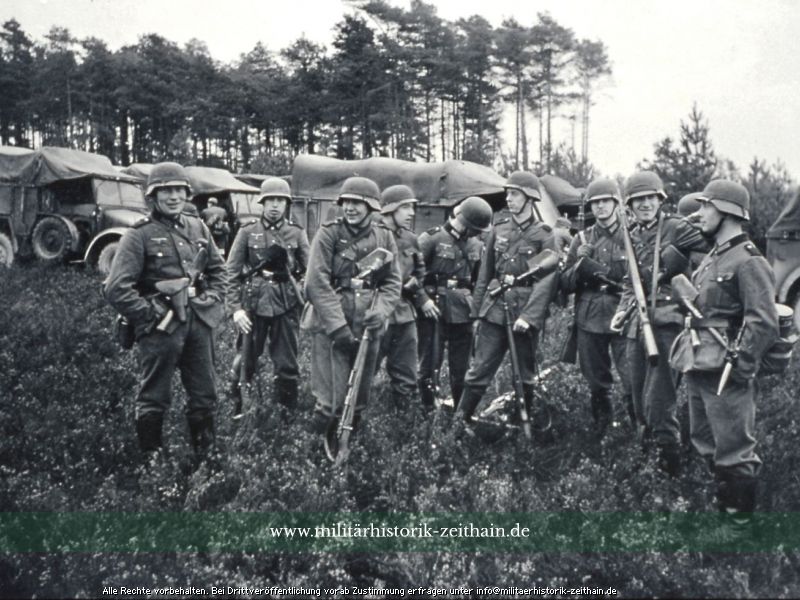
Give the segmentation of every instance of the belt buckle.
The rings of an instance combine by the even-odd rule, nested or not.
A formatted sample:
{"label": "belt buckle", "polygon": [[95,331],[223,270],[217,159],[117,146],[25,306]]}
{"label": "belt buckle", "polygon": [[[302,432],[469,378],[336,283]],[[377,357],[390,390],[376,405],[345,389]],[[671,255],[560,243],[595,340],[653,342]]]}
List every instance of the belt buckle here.
{"label": "belt buckle", "polygon": [[607,292],[609,287],[608,284],[604,284],[606,283],[602,284],[598,288],[600,292],[605,293]]}
{"label": "belt buckle", "polygon": [[364,280],[357,278],[351,278],[350,283],[350,288],[356,290],[360,290],[364,289]]}
{"label": "belt buckle", "polygon": [[686,315],[684,319],[684,328],[687,329],[691,329],[693,328],[692,317],[691,315]]}
{"label": "belt buckle", "polygon": [[189,299],[195,298],[197,295],[197,291],[195,287],[196,286],[189,286],[187,289],[187,294]]}
{"label": "belt buckle", "polygon": [[448,279],[446,283],[446,287],[448,290],[457,289],[458,281],[457,279]]}

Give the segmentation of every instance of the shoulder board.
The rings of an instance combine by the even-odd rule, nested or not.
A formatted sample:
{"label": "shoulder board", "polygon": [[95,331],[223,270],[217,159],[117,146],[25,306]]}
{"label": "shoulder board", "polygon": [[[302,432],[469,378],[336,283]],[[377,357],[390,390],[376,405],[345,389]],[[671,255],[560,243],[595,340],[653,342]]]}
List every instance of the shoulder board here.
{"label": "shoulder board", "polygon": [[242,223],[241,227],[247,227],[255,224],[258,223],[259,219],[254,218]]}
{"label": "shoulder board", "polygon": [[293,221],[287,221],[288,225],[296,228],[302,230],[304,230],[303,226]]}
{"label": "shoulder board", "polygon": [[429,228],[425,233],[432,235],[442,230],[442,226],[436,226]]}
{"label": "shoulder board", "polygon": [[553,231],[552,227],[545,223],[540,223],[542,229],[547,232],[551,232]]}
{"label": "shoulder board", "polygon": [[326,222],[321,225],[323,227],[329,227],[340,224],[343,222],[343,218],[341,217],[336,218],[336,219],[329,221]]}
{"label": "shoulder board", "polygon": [[133,227],[131,228],[139,228],[145,225],[150,223],[151,221],[150,217],[143,217],[143,218],[139,220],[131,226]]}
{"label": "shoulder board", "polygon": [[762,256],[762,254],[758,248],[751,242],[746,242],[744,245],[744,249],[752,256]]}
{"label": "shoulder board", "polygon": [[510,217],[506,217],[499,220],[494,223],[495,226],[498,225],[506,223],[510,221]]}
{"label": "shoulder board", "polygon": [[373,222],[373,226],[379,228],[392,232],[391,228],[390,228],[385,224],[381,222]]}

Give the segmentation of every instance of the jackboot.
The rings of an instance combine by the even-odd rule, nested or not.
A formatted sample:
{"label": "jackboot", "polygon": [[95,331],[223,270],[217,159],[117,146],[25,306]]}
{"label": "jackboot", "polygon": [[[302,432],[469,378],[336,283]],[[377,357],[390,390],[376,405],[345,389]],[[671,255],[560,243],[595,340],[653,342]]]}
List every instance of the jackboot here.
{"label": "jackboot", "polygon": [[473,388],[468,385],[464,385],[460,396],[456,404],[456,420],[461,420],[465,422],[470,422],[485,391],[484,389]]}
{"label": "jackboot", "polygon": [[675,477],[679,474],[681,465],[681,458],[680,447],[675,444],[659,444],[657,447],[657,460],[659,468],[665,473],[671,477]]}
{"label": "jackboot", "polygon": [[204,414],[192,415],[187,418],[191,440],[195,456],[196,465],[198,465],[207,459],[212,451],[214,446],[215,436],[213,415],[206,413]]}
{"label": "jackboot", "polygon": [[[466,384],[455,382],[451,379],[450,383],[453,401],[453,412],[457,412],[460,402],[465,392],[468,387]],[[474,413],[474,406],[472,410]],[[478,401],[481,399],[479,397]]]}
{"label": "jackboot", "polygon": [[291,379],[276,377],[274,380],[274,388],[277,402],[291,411],[297,407],[298,394],[298,383],[296,379]]}
{"label": "jackboot", "polygon": [[140,449],[145,454],[145,463],[149,463],[161,450],[163,446],[162,437],[163,417],[163,413],[149,412],[142,415],[137,419],[136,426],[137,435]]}
{"label": "jackboot", "polygon": [[534,434],[539,442],[549,443],[553,441],[552,424],[553,426],[552,413],[550,407],[543,399],[537,401],[535,393],[535,385],[523,385],[523,391],[526,407],[532,426]]}
{"label": "jackboot", "polygon": [[717,482],[716,499],[719,511],[727,516],[730,520],[722,523],[711,533],[710,538],[717,543],[735,543],[745,538],[751,538],[751,530],[753,514],[756,506],[757,479],[750,477],[746,477],[717,473],[716,478]]}
{"label": "jackboot", "polygon": [[613,419],[613,411],[608,389],[602,389],[592,392],[590,399],[592,414],[595,426],[595,436],[598,441],[602,440],[609,426]]}
{"label": "jackboot", "polygon": [[622,403],[625,407],[631,426],[635,428],[637,424],[636,416],[633,401],[632,394],[625,394],[622,398]]}
{"label": "jackboot", "polygon": [[428,411],[434,408],[435,402],[435,398],[432,381],[426,378],[418,380],[418,385],[421,402],[424,409]]}

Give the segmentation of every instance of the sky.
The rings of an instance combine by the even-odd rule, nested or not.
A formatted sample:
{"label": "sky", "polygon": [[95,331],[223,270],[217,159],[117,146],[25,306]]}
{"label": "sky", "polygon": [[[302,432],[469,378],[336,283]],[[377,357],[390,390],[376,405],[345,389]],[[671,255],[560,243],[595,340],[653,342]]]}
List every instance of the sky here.
{"label": "sky", "polygon": [[[709,123],[712,142],[718,155],[733,160],[743,171],[755,156],[771,165],[780,159],[796,179],[800,179],[800,54],[796,49],[800,18],[800,2],[793,0],[495,0],[433,0],[441,17],[450,20],[480,14],[496,27],[509,16],[528,26],[534,23],[538,12],[548,12],[562,25],[573,29],[577,37],[604,41],[614,72],[597,93],[591,115],[589,158],[605,175],[630,174],[641,159],[652,157],[655,143],[666,136],[678,138],[680,120],[686,120],[695,102]],[[66,27],[77,37],[94,36],[105,40],[112,49],[136,42],[140,35],[155,32],[181,45],[193,38],[205,41],[213,58],[229,63],[261,42],[271,50],[280,50],[302,36],[329,46],[335,23],[354,10],[341,0],[0,0],[0,20],[15,18],[33,39],[40,41],[52,26]],[[570,124],[564,113],[555,134],[569,144]],[[389,0],[394,5],[408,7],[408,0]],[[507,134],[506,146],[514,140]]]}

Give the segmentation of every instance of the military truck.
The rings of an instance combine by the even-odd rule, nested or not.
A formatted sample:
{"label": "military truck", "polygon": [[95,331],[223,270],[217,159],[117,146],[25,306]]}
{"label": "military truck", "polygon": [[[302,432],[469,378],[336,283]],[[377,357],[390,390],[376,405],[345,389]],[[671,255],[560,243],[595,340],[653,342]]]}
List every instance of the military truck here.
{"label": "military truck", "polygon": [[[414,230],[419,233],[446,221],[453,207],[467,196],[480,196],[490,204],[499,218],[505,211],[505,179],[489,167],[468,161],[452,160],[439,163],[419,163],[382,157],[359,160],[342,160],[314,155],[300,155],[294,161],[291,182],[293,199],[292,210],[294,219],[306,228],[311,238],[319,226],[338,215],[336,198],[344,180],[352,176],[363,176],[374,180],[381,189],[397,184],[409,185],[419,201],[416,209]],[[560,215],[546,188],[542,187],[542,201],[535,204],[539,219],[552,226]]]}
{"label": "military truck", "polygon": [[795,324],[800,330],[800,193],[797,193],[787,204],[767,233],[767,258],[774,270],[776,282],[777,301],[782,304],[786,304],[794,309]]}
{"label": "military truck", "polygon": [[136,179],[115,169],[107,157],[73,149],[50,147],[32,150],[3,146],[0,150],[0,264],[10,265],[16,257],[32,257],[45,262],[62,262],[68,260],[108,266],[122,232],[144,216],[147,211],[142,191]]}

